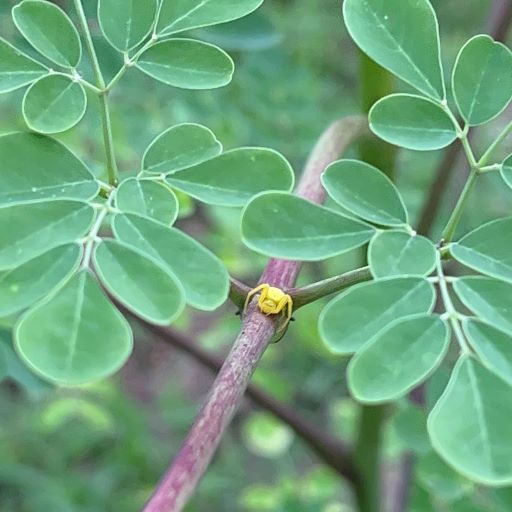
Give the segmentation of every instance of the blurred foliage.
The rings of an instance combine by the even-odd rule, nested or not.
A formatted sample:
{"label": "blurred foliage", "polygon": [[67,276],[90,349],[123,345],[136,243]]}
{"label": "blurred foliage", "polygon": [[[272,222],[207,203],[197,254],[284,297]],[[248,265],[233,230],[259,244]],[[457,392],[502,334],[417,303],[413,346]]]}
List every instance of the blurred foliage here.
{"label": "blurred foliage", "polygon": [[[15,361],[6,332],[0,344],[0,374],[8,377],[0,391],[0,512],[134,512],[139,510],[186,433],[211,378],[194,362],[162,346],[140,341],[130,364],[117,378],[84,389],[54,390],[37,380]],[[248,145],[269,146],[282,152],[299,171],[317,137],[332,120],[358,111],[357,54],[342,25],[339,0],[267,0],[263,8],[250,18],[215,29],[201,29],[201,37],[223,45],[233,56],[237,67],[232,85],[216,91],[193,92],[161,87],[137,72],[129,73],[113,95],[114,130],[121,170],[128,173],[139,169],[142,152],[156,134],[179,122],[198,122],[211,128],[227,148]],[[187,512],[275,511],[280,512],[347,512],[351,510],[349,491],[332,472],[322,467],[289,429],[267,415],[244,406]],[[302,309],[285,340],[267,351],[253,382],[301,411],[308,418],[350,441],[357,425],[358,408],[348,397],[339,358],[330,356],[319,340],[316,319],[322,303]],[[433,456],[426,445],[423,413],[402,403],[390,417],[385,440],[389,463],[394,464],[405,451],[415,450],[420,457],[410,511],[417,512],[453,510],[457,512],[512,510],[512,493],[506,489],[489,492],[472,486]],[[238,209],[195,207],[186,197],[181,200],[188,213],[178,222],[221,257],[233,274],[253,283],[266,262],[241,246]],[[468,37],[480,31],[490,4],[488,0],[435,0],[445,46],[444,69],[449,73],[458,49]],[[418,215],[441,154],[404,151],[399,154],[398,184],[415,219]],[[188,311],[177,324],[210,350],[224,352],[239,327],[233,306],[227,305],[220,312],[204,314]],[[510,213],[511,202],[496,176],[488,176],[465,221],[466,230],[488,219]],[[91,101],[92,107],[78,128],[59,138],[99,170],[102,153],[96,103]],[[358,251],[320,264],[306,265],[301,281],[308,282],[352,268],[361,257]],[[19,92],[0,97],[0,132],[23,130]],[[8,13],[15,1],[5,0],[0,3],[0,34],[29,53],[33,52],[15,30]],[[102,66],[111,77],[121,64],[118,55],[97,37]],[[445,376],[440,370],[427,389],[435,397]],[[493,134],[478,132],[477,147],[483,147]],[[96,1],[87,1],[87,11],[93,17]],[[500,117],[489,129],[497,132],[504,121]]]}

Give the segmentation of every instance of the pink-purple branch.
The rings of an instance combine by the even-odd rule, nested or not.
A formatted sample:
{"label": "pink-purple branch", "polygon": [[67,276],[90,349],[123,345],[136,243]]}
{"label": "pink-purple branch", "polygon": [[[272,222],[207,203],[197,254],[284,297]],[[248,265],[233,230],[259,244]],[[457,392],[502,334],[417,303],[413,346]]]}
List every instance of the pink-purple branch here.
{"label": "pink-purple branch", "polygon": [[[268,345],[275,334],[276,328],[275,319],[260,312],[253,301],[244,315],[241,330],[214,383],[209,394],[183,444],[173,462],[164,475],[143,511],[146,512],[180,512],[193,493],[200,479],[206,470],[232,418],[242,399],[254,371]],[[324,202],[325,193],[321,185],[320,178],[326,167],[338,158],[353,141],[367,130],[366,118],[350,117],[334,123],[327,129],[312,152],[296,191],[297,195],[316,203]],[[289,288],[294,286],[302,265],[300,262],[271,259],[259,280],[281,288]]]}

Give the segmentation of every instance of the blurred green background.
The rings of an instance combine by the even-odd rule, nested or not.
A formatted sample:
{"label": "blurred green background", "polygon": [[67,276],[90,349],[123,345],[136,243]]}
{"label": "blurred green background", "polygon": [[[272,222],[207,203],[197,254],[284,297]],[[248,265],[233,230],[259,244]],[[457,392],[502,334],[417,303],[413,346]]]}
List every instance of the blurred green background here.
{"label": "blurred green background", "polygon": [[[0,512],[138,512],[185,435],[212,380],[212,375],[189,357],[151,339],[148,333],[136,328],[136,350],[128,365],[113,379],[73,390],[53,389],[29,374],[10,352],[10,320],[0,320],[0,351],[4,351],[9,365],[0,371],[7,376],[0,386]],[[299,172],[315,140],[333,119],[359,112],[358,55],[342,24],[340,0],[266,0],[263,8],[246,19],[215,29],[204,29],[193,34],[224,47],[234,58],[237,68],[232,85],[220,90],[203,92],[182,91],[161,85],[135,71],[124,78],[112,97],[114,130],[121,170],[134,172],[148,143],[164,129],[181,122],[198,122],[212,129],[227,149],[247,145],[267,146],[282,152]],[[247,402],[237,416],[195,498],[186,510],[190,512],[272,511],[283,512],[347,512],[351,510],[349,491],[336,475],[324,467],[289,428]],[[331,357],[322,346],[315,324],[321,303],[302,309],[284,341],[268,350],[253,381],[313,421],[350,441],[359,409],[345,394],[343,359]],[[478,489],[451,471],[428,448],[423,413],[403,403],[391,414],[386,429],[386,450],[390,479],[396,461],[405,450],[414,449],[420,456],[410,511],[512,511],[511,491]],[[232,274],[253,285],[266,262],[240,245],[239,210],[199,207],[184,198],[181,226],[220,256]],[[448,76],[459,48],[471,36],[482,31],[490,0],[435,0],[434,4],[441,22],[445,70]],[[204,348],[224,355],[240,326],[233,305],[227,304],[220,311],[209,314],[187,310],[177,325]],[[398,160],[398,183],[414,219],[418,216],[442,153],[402,152]],[[487,175],[463,222],[466,230],[489,218],[510,214],[511,196],[495,176]],[[102,152],[96,101],[91,96],[88,114],[77,128],[59,137],[100,173]],[[310,282],[354,267],[361,255],[356,253],[305,267],[302,282]],[[20,106],[23,91],[0,97],[0,132],[24,130]],[[106,75],[113,76],[120,65],[120,57],[101,40],[94,16],[97,1],[85,1]],[[31,53],[14,28],[9,14],[14,1],[1,0],[0,5],[0,35]],[[506,114],[478,134],[475,147],[482,149],[505,122]],[[447,376],[440,370],[428,388],[434,397]],[[450,186],[456,187],[460,179],[455,176]]]}

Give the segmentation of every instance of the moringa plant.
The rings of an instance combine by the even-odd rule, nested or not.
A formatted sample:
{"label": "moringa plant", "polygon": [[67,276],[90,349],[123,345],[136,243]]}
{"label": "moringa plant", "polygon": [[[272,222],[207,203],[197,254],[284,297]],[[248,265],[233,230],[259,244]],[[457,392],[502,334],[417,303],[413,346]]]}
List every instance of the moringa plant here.
{"label": "moringa plant", "polygon": [[[388,95],[375,103],[369,113],[369,128],[377,137],[395,146],[418,151],[439,150],[457,142],[467,158],[471,174],[438,240],[417,234],[398,190],[388,175],[364,161],[337,158],[350,142],[364,131],[366,123],[354,117],[332,126],[316,149],[294,194],[294,173],[285,158],[268,148],[242,148],[226,152],[209,128],[195,124],[175,125],[156,137],[142,156],[138,174],[119,173],[110,118],[110,94],[133,68],[173,88],[204,89],[226,86],[233,73],[233,61],[219,47],[179,35],[184,31],[234,20],[253,12],[263,0],[130,0],[98,0],[98,22],[105,39],[123,56],[124,64],[108,84],[104,78],[81,2],[74,0],[82,39],[70,18],[58,6],[42,0],[24,0],[12,9],[14,24],[41,57],[32,58],[0,39],[0,93],[28,86],[21,109],[29,131],[0,136],[0,318],[21,314],[14,327],[14,344],[19,357],[40,376],[59,385],[77,385],[110,376],[124,364],[132,349],[131,329],[116,304],[151,324],[166,326],[178,317],[186,304],[205,311],[217,309],[229,296],[241,310],[244,325],[188,438],[148,504],[146,511],[176,511],[182,509],[208,464],[268,343],[283,338],[293,313],[306,304],[336,293],[318,318],[322,340],[333,354],[350,357],[346,379],[353,398],[371,407],[401,399],[425,382],[450,355],[451,379],[427,417],[431,446],[456,471],[481,485],[512,485],[512,449],[509,442],[512,408],[512,218],[495,219],[466,234],[457,229],[469,198],[484,173],[499,173],[505,185],[512,188],[512,156],[500,162],[494,156],[512,130],[511,122],[482,155],[476,155],[469,136],[471,128],[489,123],[505,110],[512,97],[512,52],[485,34],[472,37],[460,50],[449,81],[442,72],[438,20],[428,0],[344,0],[343,17],[352,39],[369,57],[403,81],[406,92]],[[174,225],[180,209],[176,191],[206,204],[243,208],[241,238],[248,248],[272,258],[256,287],[231,279],[221,260]],[[99,101],[105,153],[103,170],[95,173],[63,144],[49,136],[73,128],[83,117],[88,101]],[[368,265],[302,288],[294,287],[302,262],[323,260],[360,248],[365,249]],[[81,71],[83,38],[96,80],[89,83]],[[328,194],[329,207],[320,205]]]}

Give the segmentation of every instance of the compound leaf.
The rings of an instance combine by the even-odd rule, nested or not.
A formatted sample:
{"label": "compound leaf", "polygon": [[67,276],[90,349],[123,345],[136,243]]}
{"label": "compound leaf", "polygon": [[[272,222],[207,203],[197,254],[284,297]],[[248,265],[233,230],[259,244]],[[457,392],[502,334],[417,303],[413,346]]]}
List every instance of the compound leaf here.
{"label": "compound leaf", "polygon": [[201,310],[213,310],[220,306],[227,298],[229,290],[229,276],[221,261],[213,254],[200,244],[179,230],[167,227],[159,223],[136,215],[115,215],[112,225],[115,237],[122,242],[135,248],[165,267],[183,286],[187,303]]}
{"label": "compound leaf", "polygon": [[26,122],[31,130],[45,134],[51,134],[65,131],[76,125],[84,116],[87,106],[87,97],[83,86],[65,75],[53,74],[37,80],[26,92],[23,102],[23,114]]}
{"label": "compound leaf", "polygon": [[70,19],[60,7],[50,2],[39,0],[24,0],[13,8],[12,14],[14,22],[21,33],[34,48],[50,60],[59,65],[68,68],[74,68],[79,64],[81,57],[81,42],[77,31]]}
{"label": "compound leaf", "polygon": [[457,363],[445,392],[430,414],[428,421],[428,430],[435,450],[457,471],[471,479],[486,485],[510,485],[512,481],[512,446],[509,442],[510,432],[510,419],[512,415],[512,387],[482,366],[472,356],[462,356]]}
{"label": "compound leaf", "polygon": [[229,55],[219,48],[211,44],[189,39],[172,39],[155,44],[145,51],[144,51],[137,61],[136,66],[142,71],[153,78],[164,83],[178,88],[199,90],[218,88],[226,85],[231,81],[234,70],[234,64]]}
{"label": "compound leaf", "polygon": [[129,246],[114,240],[105,240],[96,246],[94,257],[95,268],[101,281],[105,286],[119,301],[136,314],[152,323],[163,325],[169,325],[183,311],[185,304],[183,289],[173,276],[153,260]]}
{"label": "compound leaf", "polygon": [[149,173],[166,174],[171,173],[194,166],[219,155],[222,151],[222,145],[216,138],[212,131],[205,127],[197,124],[182,124],[170,128],[154,139],[144,154],[142,164],[142,170]]}
{"label": "compound leaf", "polygon": [[356,352],[396,320],[410,316],[428,313],[433,309],[435,298],[435,291],[432,284],[425,279],[412,277],[402,277],[374,281],[354,286],[334,299],[325,307],[320,316],[319,323],[321,337],[332,352],[339,354],[350,354]]}
{"label": "compound leaf", "polygon": [[477,35],[469,40],[460,51],[454,70],[453,79],[453,89],[456,102],[460,112],[466,122],[472,126],[483,124],[498,116],[506,107],[512,98],[512,52],[503,44],[495,41],[487,35]]}
{"label": "compound leaf", "polygon": [[418,385],[441,363],[448,349],[450,337],[450,332],[446,322],[442,321],[439,316],[423,315],[400,320],[394,323],[362,348],[351,361],[348,368],[348,381],[352,394],[357,400],[367,403],[379,403],[399,398]]}
{"label": "compound leaf", "polygon": [[405,275],[425,277],[429,275],[435,268],[438,256],[436,248],[430,240],[424,237],[410,234],[400,231],[385,231],[376,235],[369,244],[368,258],[372,275],[376,278],[391,277]]}
{"label": "compound leaf", "polygon": [[441,149],[452,143],[457,137],[456,127],[447,113],[436,103],[423,97],[406,94],[395,94],[382,98],[372,108],[369,115],[370,127],[377,136],[390,143],[402,147],[420,151]]}
{"label": "compound leaf", "polygon": [[340,254],[356,248],[368,242],[376,231],[371,226],[348,218],[333,211],[291,194],[276,192],[269,192],[257,196],[247,204],[242,217],[242,235],[244,243],[253,250],[272,257],[297,260],[320,260]]}
{"label": "compound leaf", "polygon": [[346,0],[343,7],[346,26],[355,43],[375,61],[423,93],[435,99],[442,100],[445,96],[445,90],[441,67],[439,31],[436,15],[429,0]]}
{"label": "compound leaf", "polygon": [[132,334],[128,323],[107,298],[90,272],[82,269],[61,290],[47,301],[27,312],[20,320],[15,329],[15,346],[20,356],[37,374],[50,381],[64,385],[77,385],[104,378],[113,374],[125,363],[132,350]]}
{"label": "compound leaf", "polygon": [[281,155],[273,150],[261,148],[241,148],[226,152],[219,156],[192,167],[175,172],[167,176],[167,182],[172,186],[206,203],[224,206],[244,206],[252,197],[261,192],[269,190],[280,190],[289,191],[293,187],[294,179],[293,171],[287,160]]}

